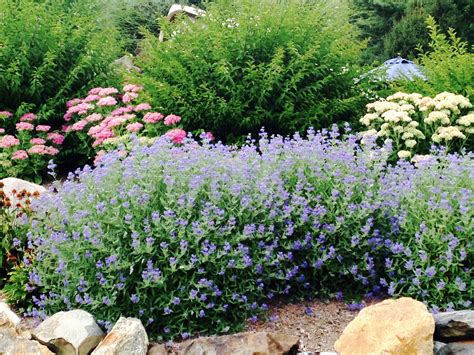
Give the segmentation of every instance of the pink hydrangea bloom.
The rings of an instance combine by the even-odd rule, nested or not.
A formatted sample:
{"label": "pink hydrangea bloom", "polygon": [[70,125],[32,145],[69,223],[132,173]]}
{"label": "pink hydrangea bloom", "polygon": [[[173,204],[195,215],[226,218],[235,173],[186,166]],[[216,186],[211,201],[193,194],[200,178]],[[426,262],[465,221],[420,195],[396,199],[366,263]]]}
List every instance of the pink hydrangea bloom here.
{"label": "pink hydrangea bloom", "polygon": [[144,88],[143,87],[138,85],[132,84],[127,84],[123,87],[123,91],[128,92],[133,92],[135,93],[140,91]]}
{"label": "pink hydrangea bloom", "polygon": [[186,138],[186,134],[187,135],[185,131],[181,129],[173,129],[169,131],[165,134],[165,135],[170,138],[173,142],[173,143],[177,144],[182,143],[182,141]]}
{"label": "pink hydrangea bloom", "polygon": [[112,111],[111,114],[112,116],[116,116],[133,111],[134,107],[130,105],[125,107],[120,107]]}
{"label": "pink hydrangea bloom", "polygon": [[36,127],[36,131],[41,132],[48,132],[51,128],[51,126],[47,125],[39,125]]}
{"label": "pink hydrangea bloom", "polygon": [[82,100],[78,98],[74,98],[74,99],[67,101],[66,106],[68,108],[75,106],[81,103],[82,101]]}
{"label": "pink hydrangea bloom", "polygon": [[118,90],[116,88],[110,87],[108,88],[101,88],[103,89],[99,90],[98,95],[102,97],[112,95],[118,93]]}
{"label": "pink hydrangea bloom", "polygon": [[54,143],[60,145],[62,145],[64,141],[64,135],[59,134],[59,133],[54,132],[47,134],[47,138],[53,142]]}
{"label": "pink hydrangea bloom", "polygon": [[0,111],[0,117],[4,118],[8,118],[12,116],[13,114],[11,112],[5,111]]}
{"label": "pink hydrangea bloom", "polygon": [[34,130],[34,125],[30,123],[26,122],[20,122],[16,124],[16,129],[19,131],[30,131]]}
{"label": "pink hydrangea bloom", "polygon": [[47,142],[44,139],[40,138],[32,138],[30,141],[31,144],[36,145],[43,145]]}
{"label": "pink hydrangea bloom", "polygon": [[111,96],[107,96],[102,98],[97,102],[98,107],[99,106],[113,106],[117,104],[117,102],[115,98]]}
{"label": "pink hydrangea bloom", "polygon": [[215,138],[211,132],[206,132],[202,133],[201,137],[204,139],[206,139],[210,141],[214,141],[215,139]]}
{"label": "pink hydrangea bloom", "polygon": [[37,117],[34,113],[26,113],[20,117],[20,121],[23,122],[30,122],[34,121]]}
{"label": "pink hydrangea bloom", "polygon": [[88,123],[87,119],[83,119],[73,124],[70,129],[72,131],[82,131],[86,126],[89,122]]}
{"label": "pink hydrangea bloom", "polygon": [[160,113],[156,112],[149,112],[147,113],[146,113],[143,119],[144,122],[152,124],[157,122],[163,119],[164,117],[164,115]]}
{"label": "pink hydrangea bloom", "polygon": [[132,123],[127,125],[126,128],[129,132],[138,132],[142,127],[143,129],[143,124],[136,122],[137,123]]}
{"label": "pink hydrangea bloom", "polygon": [[70,107],[67,111],[65,115],[64,114],[64,119],[67,121],[69,121],[74,113],[81,115],[87,114],[87,111],[93,108],[94,108],[94,106],[88,103],[79,103],[78,105]]}
{"label": "pink hydrangea bloom", "polygon": [[102,120],[103,116],[102,115],[98,113],[95,113],[90,115],[85,119],[89,122],[96,122]]}
{"label": "pink hydrangea bloom", "polygon": [[141,103],[136,106],[134,110],[137,112],[149,110],[151,109],[151,105],[147,103]]}
{"label": "pink hydrangea bloom", "polygon": [[0,134],[4,134],[5,133],[5,129],[4,128],[0,128]]}
{"label": "pink hydrangea bloom", "polygon": [[47,155],[51,155],[53,156],[58,154],[59,152],[59,150],[57,148],[51,147],[44,145],[35,145],[26,151],[30,154]]}
{"label": "pink hydrangea bloom", "polygon": [[71,126],[64,125],[61,127],[61,131],[65,133],[66,133],[70,131]]}
{"label": "pink hydrangea bloom", "polygon": [[17,150],[19,151],[15,151],[12,155],[12,159],[15,160],[24,160],[28,158],[28,155],[26,151],[24,150]]}
{"label": "pink hydrangea bloom", "polygon": [[98,95],[89,95],[82,101],[85,102],[91,102],[100,100],[101,97]]}
{"label": "pink hydrangea bloom", "polygon": [[96,156],[94,160],[94,165],[96,166],[101,163],[102,158],[106,153],[107,152],[103,150],[99,150],[101,151],[97,152]]}
{"label": "pink hydrangea bloom", "polygon": [[125,103],[129,103],[131,102],[138,97],[138,94],[133,92],[127,92],[123,95],[122,100]]}
{"label": "pink hydrangea bloom", "polygon": [[176,115],[170,114],[164,120],[164,124],[170,126],[168,125],[173,125],[181,121],[181,117]]}
{"label": "pink hydrangea bloom", "polygon": [[88,94],[91,95],[97,95],[102,89],[101,87],[97,87],[95,88],[94,88],[90,90],[89,90]]}
{"label": "pink hydrangea bloom", "polygon": [[6,135],[0,138],[0,148],[8,148],[19,145],[20,143],[20,141],[15,137],[11,135]]}
{"label": "pink hydrangea bloom", "polygon": [[58,154],[59,152],[59,150],[57,148],[53,147],[47,147],[47,150],[48,154],[54,156]]}
{"label": "pink hydrangea bloom", "polygon": [[121,125],[127,121],[127,118],[123,116],[116,116],[111,120],[107,122],[107,127],[112,128],[116,127]]}

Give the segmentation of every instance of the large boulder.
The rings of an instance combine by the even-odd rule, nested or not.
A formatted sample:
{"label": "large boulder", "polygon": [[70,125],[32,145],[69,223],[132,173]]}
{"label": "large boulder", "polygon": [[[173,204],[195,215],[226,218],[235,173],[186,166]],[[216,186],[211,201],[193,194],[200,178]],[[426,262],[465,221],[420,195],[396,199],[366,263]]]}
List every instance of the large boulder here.
{"label": "large boulder", "polygon": [[55,314],[41,323],[32,333],[34,339],[64,355],[85,355],[89,354],[91,350],[95,348],[104,337],[104,333],[95,321],[92,315],[85,311],[81,310],[73,310],[66,312],[60,312]]}
{"label": "large boulder", "polygon": [[341,354],[412,354],[433,354],[433,344],[434,320],[424,304],[411,298],[401,298],[397,300],[390,299],[363,309],[358,315],[346,328],[335,344],[335,350]]}
{"label": "large boulder", "polygon": [[0,328],[0,354],[5,355],[16,355],[20,354],[37,355],[52,355],[53,353],[45,346],[35,341],[23,338],[12,328]]}
{"label": "large boulder", "polygon": [[16,328],[20,322],[21,321],[19,317],[12,311],[11,310],[7,304],[3,302],[0,302],[0,328]]}
{"label": "large boulder", "polygon": [[127,318],[121,317],[107,335],[100,343],[96,349],[92,353],[92,355],[146,355],[148,350],[149,341],[144,327],[139,319],[133,318]]}
{"label": "large boulder", "polygon": [[23,191],[31,197],[38,197],[41,193],[47,192],[45,188],[39,185],[23,180],[15,178],[7,178],[0,180],[0,189],[4,191],[5,197],[9,199],[12,206],[15,207],[19,203],[24,205],[26,200],[28,196],[22,197]]}
{"label": "large boulder", "polygon": [[443,312],[434,315],[435,323],[435,330],[434,339],[444,342],[449,342],[463,340],[474,340],[474,310],[462,310],[464,311]]}
{"label": "large boulder", "polygon": [[233,335],[216,337],[204,337],[191,340],[179,345],[178,355],[228,355],[232,354],[241,355],[250,355],[257,354],[261,355],[282,354],[291,354],[296,353],[299,346],[299,337],[291,336],[281,333],[274,333],[259,332],[255,333],[241,333]]}

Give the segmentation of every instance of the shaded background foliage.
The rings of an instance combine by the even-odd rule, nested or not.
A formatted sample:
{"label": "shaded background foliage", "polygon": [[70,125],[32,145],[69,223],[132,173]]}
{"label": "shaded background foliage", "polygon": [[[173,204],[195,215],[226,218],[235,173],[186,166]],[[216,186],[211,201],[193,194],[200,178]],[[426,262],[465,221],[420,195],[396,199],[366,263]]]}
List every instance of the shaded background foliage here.
{"label": "shaded background foliage", "polygon": [[474,2],[470,0],[351,0],[353,11],[352,21],[357,25],[362,34],[361,38],[369,38],[368,48],[361,59],[365,62],[380,61],[399,55],[413,59],[417,54],[415,47],[419,44],[427,47],[429,38],[424,28],[424,22],[429,15],[433,16],[439,24],[441,31],[445,32],[452,27],[463,40],[473,43],[474,39],[474,25],[472,21],[474,14]]}

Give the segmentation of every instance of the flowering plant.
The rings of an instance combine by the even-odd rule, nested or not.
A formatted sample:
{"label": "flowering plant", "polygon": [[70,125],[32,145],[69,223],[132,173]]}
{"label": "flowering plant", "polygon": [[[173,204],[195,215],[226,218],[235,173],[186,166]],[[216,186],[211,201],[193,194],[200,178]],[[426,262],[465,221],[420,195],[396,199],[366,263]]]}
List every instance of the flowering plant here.
{"label": "flowering plant", "polygon": [[445,146],[447,151],[458,151],[465,146],[472,150],[472,140],[474,136],[474,111],[468,112],[472,105],[468,99],[460,95],[444,92],[432,98],[423,96],[417,93],[409,94],[399,92],[384,99],[367,105],[368,113],[360,119],[361,123],[369,128],[362,133],[362,137],[375,136],[384,141],[390,140],[393,144],[395,149],[394,153],[400,158],[411,158],[415,153],[424,154],[429,152],[432,144]]}
{"label": "flowering plant", "polygon": [[247,319],[254,320],[267,309],[267,302],[277,295],[300,296],[331,295],[351,301],[366,297],[407,295],[425,301],[433,308],[470,307],[472,298],[473,224],[472,153],[462,156],[433,152],[431,159],[414,164],[403,160],[394,165],[389,163],[390,146],[379,147],[368,140],[362,147],[354,134],[340,140],[341,133],[335,128],[329,132],[308,132],[308,139],[261,136],[258,146],[250,141],[241,148],[185,140],[178,147],[166,139],[158,139],[150,147],[133,140],[130,153],[124,158],[117,150],[104,155],[98,167],[71,174],[56,194],[45,194],[39,202],[27,241],[38,248],[25,288],[36,295],[31,298],[32,314],[40,316],[78,307],[91,311],[107,328],[121,315],[139,317],[156,338],[173,338],[205,333],[223,333],[240,329]]}
{"label": "flowering plant", "polygon": [[40,182],[42,178],[41,174],[47,166],[50,159],[58,154],[65,137],[60,133],[51,131],[51,126],[40,124],[40,120],[34,113],[29,113],[22,115],[18,121],[14,121],[14,116],[10,112],[4,111],[0,113],[0,178],[9,176],[14,177],[19,176],[32,179],[36,182]]}
{"label": "flowering plant", "polygon": [[66,124],[63,128],[67,138],[72,138],[76,143],[72,144],[76,152],[90,159],[95,156],[99,158],[106,152],[117,148],[119,144],[126,146],[130,141],[130,136],[134,134],[142,137],[144,141],[151,141],[165,133],[176,144],[181,143],[186,136],[186,132],[177,126],[181,119],[180,117],[172,114],[166,116],[161,113],[152,111],[151,106],[147,103],[137,103],[142,86],[128,84],[123,87],[123,93],[114,87],[104,88],[98,87],[90,90],[86,98],[69,100],[67,104],[68,109],[64,117]]}

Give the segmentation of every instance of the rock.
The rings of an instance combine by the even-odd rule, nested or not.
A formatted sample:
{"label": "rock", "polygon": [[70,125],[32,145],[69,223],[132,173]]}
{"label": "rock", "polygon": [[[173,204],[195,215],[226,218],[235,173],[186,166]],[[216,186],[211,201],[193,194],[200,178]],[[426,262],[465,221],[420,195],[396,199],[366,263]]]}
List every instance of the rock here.
{"label": "rock", "polygon": [[17,326],[20,322],[21,321],[19,317],[12,311],[11,310],[7,304],[3,302],[0,302],[0,328],[16,328]]}
{"label": "rock", "polygon": [[448,345],[446,344],[438,341],[434,341],[433,354],[435,355],[439,355],[444,350],[442,349]]}
{"label": "rock", "polygon": [[32,333],[33,338],[43,344],[53,349],[57,349],[60,354],[67,355],[86,355],[97,346],[104,336],[103,332],[94,319],[88,312],[81,310],[74,310],[66,312],[60,312],[55,314],[41,323]]}
{"label": "rock", "polygon": [[450,343],[444,346],[439,352],[435,353],[435,355],[470,355],[474,354],[474,343],[473,341],[469,341],[467,342],[456,342]]}
{"label": "rock", "polygon": [[132,57],[129,55],[125,55],[120,58],[114,61],[113,64],[117,66],[121,67],[127,71],[128,72],[136,72],[140,73],[142,71],[139,67],[135,66]]}
{"label": "rock", "polygon": [[147,355],[168,355],[168,351],[165,345],[163,344],[155,344],[149,349]]}
{"label": "rock", "polygon": [[147,353],[149,343],[147,334],[140,320],[135,318],[127,318],[121,317],[117,322],[112,329],[92,353],[92,355],[146,355]]}
{"label": "rock", "polygon": [[255,354],[262,355],[296,353],[299,345],[299,341],[298,337],[288,335],[281,333],[274,333],[259,332],[255,333],[241,333],[233,335],[216,337],[205,337],[191,340],[181,344],[178,351],[178,355],[228,355],[232,354],[243,355],[251,355]]}
{"label": "rock", "polygon": [[6,198],[10,199],[11,205],[15,207],[18,203],[25,204],[25,198],[21,199],[19,195],[22,191],[25,191],[33,196],[38,194],[38,196],[46,191],[44,187],[27,181],[15,178],[7,178],[0,180],[0,189],[3,189]]}
{"label": "rock", "polygon": [[2,328],[4,329],[0,329],[0,354],[5,355],[15,355],[19,354],[38,355],[52,355],[53,353],[45,346],[41,344],[36,341],[26,339],[18,336],[17,332],[12,328],[6,329]]}
{"label": "rock", "polygon": [[362,309],[356,318],[348,324],[343,333],[335,344],[335,350],[342,355],[355,353],[362,354],[433,354],[433,346],[434,320],[424,304],[411,298],[401,298],[397,300],[390,299],[369,307]]}
{"label": "rock", "polygon": [[435,330],[434,339],[445,342],[449,342],[461,340],[474,340],[474,310],[464,310],[462,311],[444,312],[433,315],[435,322]]}

